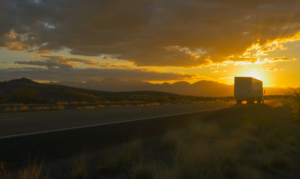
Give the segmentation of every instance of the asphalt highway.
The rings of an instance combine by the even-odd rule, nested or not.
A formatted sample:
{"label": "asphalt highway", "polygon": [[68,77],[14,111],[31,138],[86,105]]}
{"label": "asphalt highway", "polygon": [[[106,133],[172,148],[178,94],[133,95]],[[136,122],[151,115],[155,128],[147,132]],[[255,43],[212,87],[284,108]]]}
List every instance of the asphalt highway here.
{"label": "asphalt highway", "polygon": [[[29,160],[37,160],[45,163],[79,155],[83,152],[86,153],[103,149],[113,145],[117,145],[136,138],[141,138],[159,135],[171,128],[169,127],[183,126],[189,121],[194,119],[215,118],[222,118],[240,113],[245,113],[257,109],[256,105],[236,105],[233,103],[220,103],[190,104],[161,106],[133,107],[92,109],[80,110],[53,111],[35,112],[5,113],[0,114],[0,161],[11,165],[12,168],[16,169],[26,165]],[[260,105],[263,107],[268,105]]]}
{"label": "asphalt highway", "polygon": [[124,107],[116,108],[108,108],[90,109],[76,110],[54,111],[27,112],[7,113],[0,113],[0,139],[43,133],[82,128],[86,128],[101,125],[117,123],[129,121],[142,120],[182,114],[189,113],[220,109],[233,106],[234,102],[229,102],[227,103],[215,103],[193,104],[182,104],[163,106]]}

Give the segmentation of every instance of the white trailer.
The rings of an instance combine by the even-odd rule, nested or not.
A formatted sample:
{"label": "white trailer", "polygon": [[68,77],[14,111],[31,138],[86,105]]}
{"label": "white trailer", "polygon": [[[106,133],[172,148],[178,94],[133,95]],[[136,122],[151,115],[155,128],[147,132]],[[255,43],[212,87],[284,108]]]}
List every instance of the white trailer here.
{"label": "white trailer", "polygon": [[263,82],[254,78],[250,77],[235,77],[234,82],[234,96],[238,105],[242,103],[242,101],[247,101],[247,104],[253,104],[256,100],[258,104],[264,102],[264,98],[263,96],[264,92],[263,87]]}

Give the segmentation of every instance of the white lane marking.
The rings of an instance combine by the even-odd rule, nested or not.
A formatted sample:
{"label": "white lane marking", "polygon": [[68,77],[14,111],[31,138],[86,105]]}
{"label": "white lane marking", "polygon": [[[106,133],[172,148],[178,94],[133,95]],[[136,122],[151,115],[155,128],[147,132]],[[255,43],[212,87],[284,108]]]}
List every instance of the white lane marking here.
{"label": "white lane marking", "polygon": [[0,121],[11,120],[15,120],[26,119],[24,118],[14,118],[12,119],[0,119]]}
{"label": "white lane marking", "polygon": [[208,110],[198,111],[186,113],[181,113],[169,115],[158,116],[146,118],[142,118],[130,120],[114,122],[98,124],[90,125],[75,127],[59,129],[43,131],[28,133],[20,134],[5,136],[0,137],[0,141],[1,139],[5,139],[17,137],[27,136],[39,134],[44,134],[48,133],[64,131],[68,130],[81,129],[85,128],[101,126],[108,125],[116,124],[125,123],[136,121],[146,120],[158,118],[165,117],[177,116],[179,115],[190,114],[202,112],[212,111],[221,109],[225,109],[223,108],[218,108],[216,109],[212,109]]}

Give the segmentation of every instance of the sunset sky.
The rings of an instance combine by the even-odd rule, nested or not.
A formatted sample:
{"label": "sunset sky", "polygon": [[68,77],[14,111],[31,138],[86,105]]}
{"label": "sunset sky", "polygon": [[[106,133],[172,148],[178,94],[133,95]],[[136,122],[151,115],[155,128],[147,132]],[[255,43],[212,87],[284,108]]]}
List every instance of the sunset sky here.
{"label": "sunset sky", "polygon": [[265,86],[288,87],[296,87],[300,85],[300,0],[253,0],[249,1],[227,0],[94,0],[81,1],[77,0],[0,0],[0,80],[8,80],[25,77],[39,81],[78,81],[101,80],[107,78],[113,78],[125,80],[139,80],[157,83],[183,81],[187,81],[191,83],[201,80],[210,80],[233,85],[233,76],[250,76],[263,80]]}

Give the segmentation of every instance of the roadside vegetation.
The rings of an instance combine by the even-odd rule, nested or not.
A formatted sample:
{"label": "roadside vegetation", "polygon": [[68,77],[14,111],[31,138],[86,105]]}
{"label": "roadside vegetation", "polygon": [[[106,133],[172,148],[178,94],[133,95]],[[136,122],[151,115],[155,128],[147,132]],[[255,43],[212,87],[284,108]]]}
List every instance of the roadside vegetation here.
{"label": "roadside vegetation", "polygon": [[293,120],[298,121],[296,122],[300,123],[300,88],[290,88],[289,92],[287,92],[286,96],[283,98],[281,98],[274,100],[274,102],[270,104],[272,107],[277,108],[283,108],[289,110],[292,116],[293,116]]}
{"label": "roadside vegetation", "polygon": [[66,108],[62,105],[46,106],[39,106],[31,108],[27,105],[28,106],[24,105],[17,105],[13,107],[6,107],[4,110],[5,113],[14,112],[23,112],[36,111],[40,111],[57,110],[63,110]]}
{"label": "roadside vegetation", "polygon": [[32,164],[30,164],[22,170],[16,171],[11,173],[6,169],[4,164],[2,163],[0,163],[0,179],[48,179],[47,175],[48,175],[49,170],[44,174],[42,174],[43,166],[43,164],[37,164],[36,162]]}
{"label": "roadside vegetation", "polygon": [[[128,178],[139,179],[143,178],[156,179],[196,179],[201,178],[208,179],[245,178],[243,179],[285,178],[298,179],[300,175],[300,125],[299,121],[300,99],[300,90],[296,89],[291,91],[290,95],[286,98],[276,101],[270,106],[263,104],[250,106],[249,110],[245,112],[241,112],[237,111],[229,115],[225,112],[220,114],[212,114],[206,117],[187,120],[185,125],[175,126],[171,128],[161,135],[152,137],[151,139],[147,138],[135,140],[99,151],[99,157],[83,154],[70,162],[71,168],[67,174],[68,178],[80,179],[90,177],[90,173],[99,178]],[[43,178],[55,178],[55,174],[46,175],[50,167],[41,165],[32,165],[24,169],[17,172],[10,172],[6,169],[4,164],[0,164],[0,179],[13,178],[28,179]],[[106,106],[95,106],[87,108],[101,108]]]}
{"label": "roadside vegetation", "polygon": [[[110,108],[129,107],[135,107],[154,106],[160,106],[186,104],[195,104],[214,103],[232,102],[234,101],[215,100],[213,101],[191,101],[189,102],[187,101],[175,103],[152,103],[132,104],[113,104],[115,103],[109,104],[90,104],[84,103],[82,104],[87,104],[83,106],[83,105],[76,107],[70,108],[73,109],[79,109],[77,110],[86,109],[106,108]],[[62,102],[55,105],[43,105],[39,106],[33,105],[34,106],[26,105],[16,105],[12,107],[4,107],[6,108],[2,111],[6,113],[13,112],[22,112],[37,111],[41,111],[60,110],[65,110],[65,106],[69,104],[68,103]],[[73,104],[79,104],[77,103],[70,103]]]}
{"label": "roadside vegetation", "polygon": [[[298,178],[300,169],[300,128],[299,123],[293,120],[288,111],[283,106],[271,107],[263,104],[252,106],[248,112],[238,113],[235,115],[228,115],[222,113],[223,117],[217,117],[220,114],[187,120],[186,124],[169,129],[166,133],[156,137],[134,140],[124,144],[111,147],[100,151],[98,157],[91,155],[83,154],[70,162],[71,168],[67,178],[80,179],[89,177],[91,173],[100,178],[116,178],[121,177],[137,179],[143,178],[160,179],[196,179],[201,178],[214,179],[237,178],[253,179],[266,178]],[[30,169],[25,169],[18,173],[20,177],[28,173],[33,173],[41,179],[45,171],[40,173],[42,166],[37,165]],[[10,173],[2,167],[2,176]],[[45,170],[51,168],[50,175],[52,168],[48,166],[44,166]],[[56,178],[51,176],[56,176],[52,174],[49,178]],[[30,174],[27,176],[35,176]]]}

